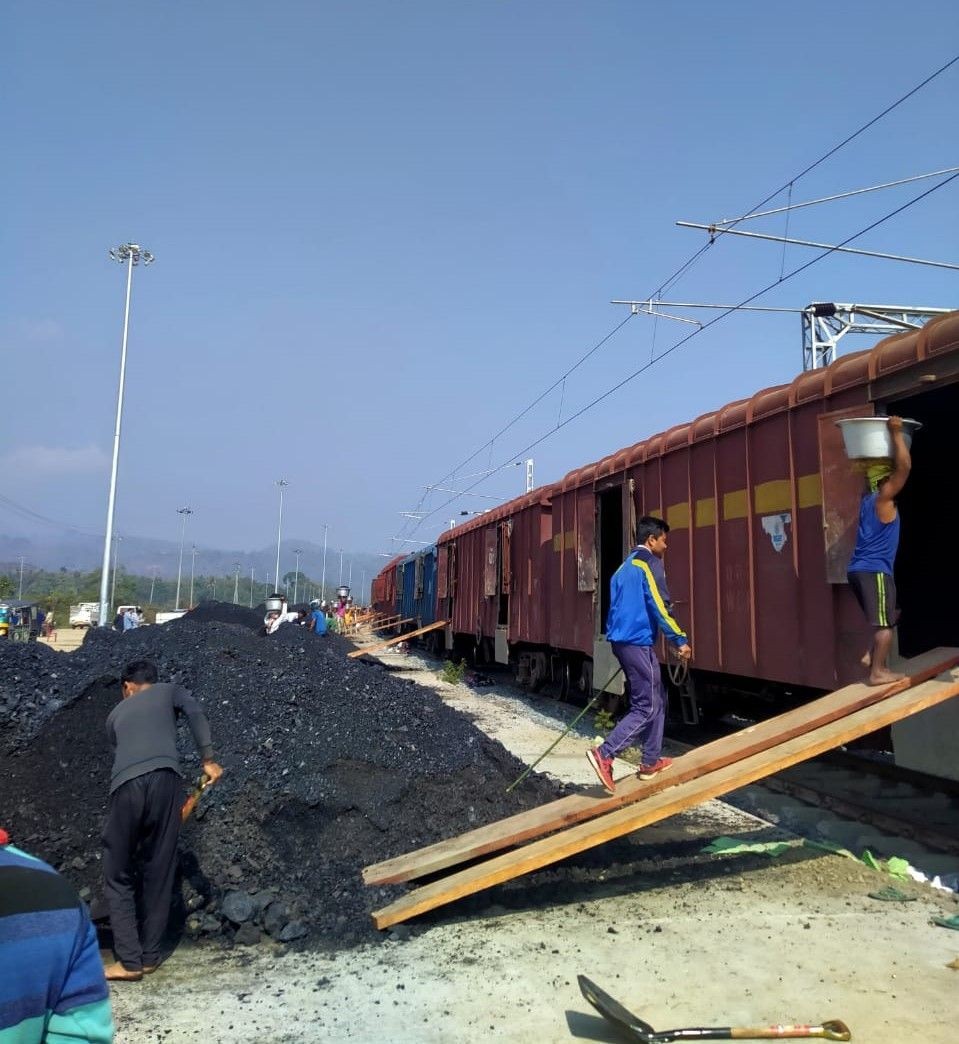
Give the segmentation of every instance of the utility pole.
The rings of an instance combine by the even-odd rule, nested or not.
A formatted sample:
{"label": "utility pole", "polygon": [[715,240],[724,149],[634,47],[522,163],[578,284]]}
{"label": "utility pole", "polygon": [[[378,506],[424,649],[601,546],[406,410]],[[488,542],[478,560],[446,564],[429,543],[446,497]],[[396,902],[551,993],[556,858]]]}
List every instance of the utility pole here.
{"label": "utility pole", "polygon": [[154,601],[154,597],[155,585],[158,573],[158,567],[153,567],[153,573],[151,579],[151,586],[149,599],[149,603],[152,605]]}
{"label": "utility pole", "polygon": [[294,586],[293,603],[296,603],[298,591],[298,582],[299,560],[303,549],[295,549],[294,552],[296,557],[295,572]]}
{"label": "utility pole", "polygon": [[25,557],[21,555],[19,558],[19,585],[18,600],[22,600],[23,590],[23,576]]}
{"label": "utility pole", "polygon": [[255,571],[255,567],[251,565],[250,590],[250,599],[249,606],[252,610],[254,601],[254,589]]}
{"label": "utility pole", "polygon": [[110,607],[107,603],[111,543],[113,534],[124,390],[133,268],[142,261],[145,266],[152,263],[155,257],[135,243],[126,243],[110,251],[110,259],[127,266],[127,275],[116,416],[105,535],[101,571],[99,617],[99,626],[110,626]]}
{"label": "utility pole", "polygon": [[239,568],[239,563],[235,563],[234,566],[235,579],[233,603],[238,605],[238,594]]}
{"label": "utility pole", "polygon": [[324,523],[323,565],[322,569],[321,590],[320,595],[321,599],[326,599],[326,594],[325,586],[326,580],[327,545],[327,540],[329,525]]}
{"label": "utility pole", "polygon": [[533,459],[528,459],[525,461],[526,471],[526,492],[529,493],[534,489],[534,463]]}
{"label": "utility pole", "polygon": [[344,554],[343,549],[340,549],[340,555],[339,578],[338,584],[342,587],[343,575],[343,556]]}
{"label": "utility pole", "polygon": [[176,596],[174,610],[179,612],[180,608],[181,576],[182,570],[185,527],[187,519],[193,512],[190,507],[186,506],[176,511],[181,517],[181,530],[179,550]]}

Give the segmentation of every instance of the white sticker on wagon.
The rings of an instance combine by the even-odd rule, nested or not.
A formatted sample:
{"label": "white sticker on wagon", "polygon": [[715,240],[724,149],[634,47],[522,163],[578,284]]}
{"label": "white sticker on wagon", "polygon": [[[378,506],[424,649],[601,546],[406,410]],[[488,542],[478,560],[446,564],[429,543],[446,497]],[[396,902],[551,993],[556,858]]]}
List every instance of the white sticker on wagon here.
{"label": "white sticker on wagon", "polygon": [[791,523],[791,513],[780,513],[761,517],[763,531],[769,535],[775,552],[781,552],[787,541],[788,537],[785,527]]}

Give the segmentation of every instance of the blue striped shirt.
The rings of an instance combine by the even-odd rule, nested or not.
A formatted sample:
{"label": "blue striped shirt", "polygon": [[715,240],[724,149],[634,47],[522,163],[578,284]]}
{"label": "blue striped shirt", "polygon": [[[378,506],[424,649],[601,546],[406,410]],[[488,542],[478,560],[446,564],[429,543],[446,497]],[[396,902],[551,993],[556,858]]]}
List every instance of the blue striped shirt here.
{"label": "blue striped shirt", "polygon": [[87,911],[72,885],[45,864],[8,844],[0,847],[0,1044],[63,1044],[81,1042],[108,1044],[114,1040],[114,1028],[107,988],[94,930]]}

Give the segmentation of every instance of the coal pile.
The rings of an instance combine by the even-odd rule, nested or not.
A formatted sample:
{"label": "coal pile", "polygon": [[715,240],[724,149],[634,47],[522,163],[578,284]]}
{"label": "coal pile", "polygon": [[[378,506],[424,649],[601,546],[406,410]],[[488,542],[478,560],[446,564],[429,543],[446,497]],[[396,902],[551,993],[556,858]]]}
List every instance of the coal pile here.
{"label": "coal pile", "polygon": [[[400,887],[367,888],[360,878],[362,867],[556,798],[555,784],[534,775],[519,792],[505,794],[506,787],[524,766],[432,693],[367,661],[345,659],[351,644],[335,636],[318,637],[290,624],[266,638],[242,622],[215,620],[214,613],[229,616],[236,607],[206,606],[208,620],[190,618],[122,633],[94,629],[76,653],[57,653],[38,645],[0,647],[0,708],[4,708],[0,739],[8,753],[0,783],[0,820],[16,842],[58,867],[93,901],[100,892],[100,834],[106,803],[111,759],[104,730],[105,718],[119,698],[118,678],[124,664],[139,657],[156,661],[161,677],[192,689],[210,718],[216,755],[227,771],[218,785],[204,792],[197,814],[184,827],[180,848],[187,933],[248,945],[265,938],[333,949],[379,938],[368,914],[404,891]],[[187,726],[180,736],[188,784],[199,768]]]}
{"label": "coal pile", "polygon": [[231,623],[242,625],[254,631],[262,631],[265,612],[265,607],[261,605],[255,608],[250,608],[230,603],[224,603],[212,601],[201,601],[195,608],[189,611],[181,618],[195,622],[208,622]]}

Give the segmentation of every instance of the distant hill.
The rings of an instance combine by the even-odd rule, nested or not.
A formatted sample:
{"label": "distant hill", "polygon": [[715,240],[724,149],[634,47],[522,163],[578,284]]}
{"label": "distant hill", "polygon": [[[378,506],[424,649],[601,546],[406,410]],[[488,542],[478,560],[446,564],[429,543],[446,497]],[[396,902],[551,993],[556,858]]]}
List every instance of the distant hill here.
{"label": "distant hill", "polygon": [[[102,537],[75,534],[64,536],[40,536],[32,537],[0,535],[0,572],[15,576],[19,569],[19,557],[24,556],[24,570],[37,569],[89,572],[100,568],[103,549]],[[231,576],[238,565],[241,577],[249,578],[251,567],[260,582],[273,577],[276,561],[276,547],[251,550],[223,550],[198,547],[195,566],[197,575],[214,576]],[[178,571],[179,543],[139,538],[121,538],[119,545],[119,565],[130,574],[175,578]],[[281,576],[294,571],[296,557],[293,550],[300,548],[300,574],[318,582],[321,578],[323,569],[323,545],[292,539],[282,541],[280,570]],[[342,575],[344,584],[348,581],[352,564],[352,585],[358,596],[365,575],[366,588],[387,560],[376,554],[343,550]],[[341,559],[339,549],[327,548],[326,577],[328,586],[340,582]],[[191,544],[185,544],[183,555],[183,571],[188,574],[191,564]]]}

